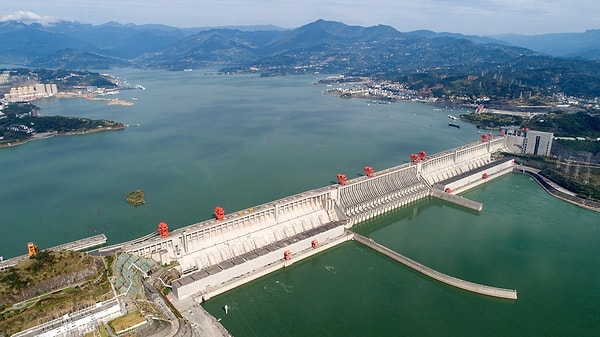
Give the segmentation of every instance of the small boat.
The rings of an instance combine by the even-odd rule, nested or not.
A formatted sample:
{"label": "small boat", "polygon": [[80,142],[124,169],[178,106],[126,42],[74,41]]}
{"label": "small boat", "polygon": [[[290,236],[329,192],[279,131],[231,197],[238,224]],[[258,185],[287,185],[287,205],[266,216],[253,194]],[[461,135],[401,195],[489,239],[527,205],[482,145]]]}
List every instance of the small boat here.
{"label": "small boat", "polygon": [[452,120],[457,120],[458,118],[454,116],[450,115],[448,115],[448,118]]}
{"label": "small boat", "polygon": [[450,122],[449,121],[448,126],[449,126],[457,128],[460,128],[460,125]]}

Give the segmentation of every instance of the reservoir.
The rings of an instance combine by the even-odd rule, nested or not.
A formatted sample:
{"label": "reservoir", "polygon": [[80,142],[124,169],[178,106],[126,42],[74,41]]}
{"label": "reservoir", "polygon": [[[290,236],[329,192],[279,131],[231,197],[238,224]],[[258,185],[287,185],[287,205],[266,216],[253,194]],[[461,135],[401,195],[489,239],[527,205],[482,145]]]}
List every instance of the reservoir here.
{"label": "reservoir", "polygon": [[[103,102],[68,99],[38,102],[44,115],[69,115],[117,120],[133,126],[122,131],[47,139],[0,151],[2,227],[6,231],[0,238],[0,253],[6,257],[23,254],[28,241],[34,241],[41,249],[103,232],[112,244],[153,232],[161,220],[175,229],[210,217],[215,205],[232,212],[334,182],[337,172],[351,177],[360,175],[365,164],[380,169],[408,162],[410,153],[434,153],[480,139],[476,128],[464,123],[460,128],[448,128],[447,113],[419,103],[369,104],[366,100],[344,99],[321,94],[322,87],[312,84],[319,76],[264,78],[256,76],[219,76],[200,71],[176,72],[114,71],[132,83],[142,84],[147,90],[122,90],[119,99],[136,98],[134,106],[110,106]],[[482,214],[474,214],[437,200],[426,200],[355,226],[355,230],[415,260],[447,274],[476,282],[519,290],[518,301],[499,300],[471,294],[433,281],[353,241],[212,299],[203,305],[236,336],[372,336],[597,335],[600,270],[597,266],[599,215],[553,198],[526,176],[511,174],[463,194],[485,205]],[[145,189],[147,204],[136,208],[124,202],[125,194],[135,189]],[[227,303],[230,312],[225,316],[222,308]]]}

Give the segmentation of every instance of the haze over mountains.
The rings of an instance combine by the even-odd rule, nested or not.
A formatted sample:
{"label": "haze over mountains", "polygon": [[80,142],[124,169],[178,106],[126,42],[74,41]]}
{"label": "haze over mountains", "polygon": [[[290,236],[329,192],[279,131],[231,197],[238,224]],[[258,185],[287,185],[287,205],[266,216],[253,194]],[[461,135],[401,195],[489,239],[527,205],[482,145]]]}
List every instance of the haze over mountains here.
{"label": "haze over mountains", "polygon": [[[510,34],[489,37],[451,33],[438,33],[425,30],[402,33],[389,26],[360,27],[343,25],[343,23],[320,20],[292,30],[271,26],[177,28],[158,24],[139,25],[111,22],[100,25],[85,24],[69,21],[58,21],[43,25],[38,23],[15,21],[0,22],[0,62],[31,66],[49,66],[70,55],[91,57],[95,54],[101,62],[96,68],[103,68],[107,63],[113,66],[154,63],[165,66],[159,55],[192,57],[191,62],[246,62],[293,49],[313,47],[318,44],[336,44],[393,39],[397,40],[446,38],[463,39],[480,44],[500,44],[525,48],[552,56],[565,57],[578,57],[596,60],[600,59],[600,30],[590,30],[580,33],[551,34],[531,36]],[[73,61],[62,61],[64,66],[80,67]]]}
{"label": "haze over mountains", "polygon": [[[350,26],[339,22],[318,20],[294,29],[283,29],[272,26],[216,28],[179,28],[157,24],[149,25],[122,24],[113,22],[100,25],[85,24],[68,21],[57,21],[50,24],[28,23],[17,21],[0,21],[0,63],[32,68],[71,69],[109,69],[115,67],[136,67],[148,69],[180,70],[207,67],[217,68],[229,72],[259,72],[265,76],[314,73],[339,73],[358,76],[374,76],[415,81],[415,73],[427,73],[430,81],[448,78],[448,74],[477,77],[492,73],[496,82],[510,81],[522,86],[529,86],[544,90],[553,85],[553,90],[584,97],[600,97],[600,29],[573,34],[550,34],[538,36],[506,35],[490,37],[426,31],[400,32],[390,26],[380,25],[368,27]],[[419,77],[423,87],[431,84]]]}

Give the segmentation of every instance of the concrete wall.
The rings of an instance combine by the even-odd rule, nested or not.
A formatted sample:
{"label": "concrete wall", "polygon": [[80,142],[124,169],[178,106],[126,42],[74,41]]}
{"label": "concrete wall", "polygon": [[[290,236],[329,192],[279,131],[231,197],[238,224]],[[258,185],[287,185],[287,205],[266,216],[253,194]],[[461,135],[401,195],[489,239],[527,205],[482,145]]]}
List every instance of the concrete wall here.
{"label": "concrete wall", "polygon": [[436,189],[432,189],[432,196],[436,197],[443,200],[478,212],[482,211],[483,207],[481,203],[468,199],[449,193]]}
{"label": "concrete wall", "polygon": [[441,273],[406,257],[361,235],[355,234],[354,239],[359,242],[417,271],[423,274],[441,282],[461,289],[489,296],[510,299],[517,299],[517,294],[516,290],[493,287],[463,280]]}
{"label": "concrete wall", "polygon": [[245,210],[227,214],[223,220],[218,221],[214,219],[204,221],[172,231],[167,238],[155,237],[145,241],[124,246],[124,251],[133,254],[150,257],[162,263],[168,263],[172,261],[187,263],[192,263],[191,259],[185,257],[202,249],[206,250],[205,257],[198,260],[207,263],[212,263],[216,260],[222,260],[291,235],[333,221],[338,221],[337,213],[333,210],[334,204],[330,196],[333,189],[328,187],[310,191]]}
{"label": "concrete wall", "polygon": [[422,176],[427,182],[431,186],[439,182],[453,177],[476,169],[491,162],[491,155],[492,153],[506,149],[506,138],[502,137],[484,142],[473,143],[434,155],[430,157],[425,161],[419,164],[419,171]]}
{"label": "concrete wall", "polygon": [[14,337],[24,337],[35,336],[39,337],[72,336],[79,336],[94,330],[98,326],[123,315],[120,309],[120,306],[116,298],[102,303],[99,303],[94,307],[87,308],[65,316],[39,325],[12,335]]}
{"label": "concrete wall", "polygon": [[[343,223],[338,226],[295,242],[288,242],[284,245],[278,245],[275,249],[269,250],[259,248],[252,259],[241,259],[237,261],[232,261],[233,265],[221,266],[205,270],[201,270],[172,283],[174,295],[178,298],[183,298],[194,295],[200,297],[204,300],[237,286],[241,282],[247,282],[273,271],[290,265],[297,261],[301,260],[347,240]],[[284,260],[284,252],[290,250],[292,258],[288,260]],[[317,240],[321,245],[317,248],[312,248],[312,240]],[[243,277],[243,281],[239,279]]]}
{"label": "concrete wall", "polygon": [[[444,184],[438,184],[434,187],[444,191],[448,188],[453,195],[485,183],[491,180],[499,177],[507,173],[512,172],[514,165],[514,160],[502,162],[490,167],[488,167],[484,170],[473,170],[471,174],[467,175],[460,179]],[[484,178],[484,174],[486,174],[487,178]]]}

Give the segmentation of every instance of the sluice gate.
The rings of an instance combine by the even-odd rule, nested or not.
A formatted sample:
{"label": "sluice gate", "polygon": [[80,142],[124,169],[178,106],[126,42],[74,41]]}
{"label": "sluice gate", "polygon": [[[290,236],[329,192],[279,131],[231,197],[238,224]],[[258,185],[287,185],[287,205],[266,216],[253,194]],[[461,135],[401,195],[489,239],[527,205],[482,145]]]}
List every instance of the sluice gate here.
{"label": "sluice gate", "polygon": [[417,172],[417,167],[413,165],[407,164],[406,165],[376,173],[373,177],[364,177],[351,182],[347,185],[339,187],[338,203],[348,219],[348,226],[367,220],[383,213],[388,212],[416,201],[430,195],[430,186],[420,178]]}

